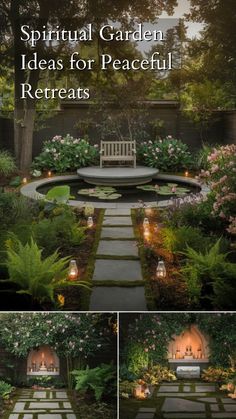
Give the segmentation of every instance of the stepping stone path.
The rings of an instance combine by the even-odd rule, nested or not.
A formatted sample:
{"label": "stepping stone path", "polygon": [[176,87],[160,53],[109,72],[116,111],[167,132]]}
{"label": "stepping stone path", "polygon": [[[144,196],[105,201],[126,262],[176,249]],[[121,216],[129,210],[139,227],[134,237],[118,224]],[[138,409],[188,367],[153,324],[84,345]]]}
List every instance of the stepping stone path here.
{"label": "stepping stone path", "polygon": [[[160,385],[154,395],[148,400],[149,407],[145,408],[144,406],[140,407],[134,419],[218,419],[236,419],[236,401],[226,397],[224,393],[219,391],[217,385],[198,382],[182,382],[168,383]],[[155,399],[159,397],[164,398],[160,409],[155,408]],[[153,407],[150,407],[150,402],[153,401]]]}
{"label": "stepping stone path", "polygon": [[34,391],[30,389],[23,389],[21,392],[19,397],[14,406],[11,414],[9,415],[8,419],[74,419],[78,418],[73,409],[67,393],[65,390],[52,390]]}
{"label": "stepping stone path", "polygon": [[[138,248],[135,239],[131,216],[131,211],[128,209],[106,209],[102,227],[100,240],[98,246],[96,257],[95,267],[92,280],[93,282],[93,288],[90,301],[90,310],[101,311],[143,311],[147,310],[141,265],[139,257]],[[135,282],[133,286],[131,282]]]}

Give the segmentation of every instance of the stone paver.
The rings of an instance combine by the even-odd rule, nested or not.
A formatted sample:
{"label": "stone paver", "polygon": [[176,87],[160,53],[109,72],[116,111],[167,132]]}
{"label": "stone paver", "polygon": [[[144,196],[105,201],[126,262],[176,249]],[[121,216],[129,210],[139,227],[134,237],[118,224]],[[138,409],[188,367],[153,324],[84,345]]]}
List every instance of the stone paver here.
{"label": "stone paver", "polygon": [[196,385],[195,387],[195,391],[198,392],[215,392],[216,390],[215,385]]}
{"label": "stone paver", "polygon": [[105,211],[105,215],[108,216],[130,216],[130,209],[126,208],[122,209],[123,208],[118,209],[114,208],[116,209],[108,209]]}
{"label": "stone paver", "polygon": [[[9,419],[66,419],[76,419],[76,415],[74,413],[69,399],[66,391],[55,390],[35,391],[30,390],[28,391],[22,391],[19,396],[20,401],[16,401],[15,405],[13,407],[13,412],[9,415]],[[22,401],[22,398],[27,399]]]}
{"label": "stone paver", "polygon": [[219,406],[216,404],[212,404],[210,405],[210,409],[213,413],[214,410],[214,412],[218,412],[219,410]]}
{"label": "stone paver", "polygon": [[161,410],[164,412],[205,412],[205,405],[202,403],[192,401],[184,399],[174,398],[166,398],[163,405]]}
{"label": "stone paver", "polygon": [[[139,281],[143,280],[140,262],[135,260],[126,260],[102,259],[98,259],[95,263],[95,268],[93,278],[94,281]],[[114,243],[113,246],[114,248]]]}
{"label": "stone paver", "polygon": [[153,419],[155,414],[156,413],[138,413],[136,417],[136,419]]}
{"label": "stone paver", "polygon": [[225,411],[230,412],[236,412],[236,404],[226,404],[228,405],[224,405],[224,407]]}
{"label": "stone paver", "polygon": [[170,386],[162,385],[159,388],[159,392],[178,392],[179,390],[179,386],[174,385]]}
{"label": "stone paver", "polygon": [[236,417],[235,413],[227,413],[222,412],[218,413],[212,413],[212,418],[221,419],[228,419],[232,418],[235,419]]}
{"label": "stone paver", "polygon": [[121,256],[125,256],[138,257],[138,250],[137,243],[134,241],[124,241],[117,240],[113,242],[104,240],[100,240],[99,245],[97,251],[97,255]]}
{"label": "stone paver", "polygon": [[140,412],[146,412],[155,413],[156,409],[154,408],[150,408],[142,407],[144,408],[140,408],[139,411]]}
{"label": "stone paver", "polygon": [[183,391],[186,392],[190,392],[191,391],[191,387],[188,385],[184,385],[183,387]]}
{"label": "stone paver", "polygon": [[132,226],[132,220],[130,216],[121,216],[123,217],[116,216],[112,216],[106,217],[105,215],[103,222],[103,226],[107,226],[118,225]]}
{"label": "stone paver", "polygon": [[205,398],[199,398],[196,400],[201,401],[208,403],[217,403],[217,399],[214,397],[207,397]]}
{"label": "stone paver", "polygon": [[161,392],[159,393],[158,391],[157,396],[158,397],[173,397],[174,394],[174,397],[194,397],[198,396],[202,397],[207,396],[207,393],[193,393],[195,392],[188,393],[180,392],[182,393]]}
{"label": "stone paver", "polygon": [[174,413],[170,414],[169,413],[162,415],[167,419],[205,419],[206,417],[206,415],[201,413]]}
{"label": "stone paver", "polygon": [[130,239],[134,238],[134,234],[133,229],[132,227],[103,227],[101,231],[101,239],[105,238],[114,239]]}
{"label": "stone paver", "polygon": [[145,295],[144,291],[144,287],[109,287],[102,286],[98,287],[94,287],[91,295],[90,304],[90,310],[99,311],[146,311],[147,309]]}

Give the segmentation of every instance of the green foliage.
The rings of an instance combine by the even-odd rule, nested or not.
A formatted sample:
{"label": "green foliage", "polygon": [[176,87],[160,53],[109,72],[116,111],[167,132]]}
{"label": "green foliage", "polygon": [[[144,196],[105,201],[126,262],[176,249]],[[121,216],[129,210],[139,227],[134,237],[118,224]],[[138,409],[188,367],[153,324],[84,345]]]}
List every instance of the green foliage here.
{"label": "green foliage", "polygon": [[32,238],[31,242],[24,245],[17,239],[13,242],[9,241],[7,248],[7,258],[6,265],[8,269],[10,280],[21,287],[21,291],[17,291],[20,293],[25,293],[30,295],[32,299],[41,302],[50,300],[54,302],[54,289],[59,283],[65,279],[67,272],[67,264],[70,258],[68,257],[59,259],[59,254],[55,252],[43,260],[42,257],[42,252]]}
{"label": "green foliage", "polygon": [[173,183],[169,183],[167,184],[162,186],[156,185],[147,185],[137,186],[137,189],[140,189],[146,191],[150,191],[155,192],[159,195],[173,195],[180,196],[185,194],[189,192],[189,189],[182,187],[178,186],[178,184]]}
{"label": "green foliage", "polygon": [[56,203],[59,204],[67,203],[69,201],[70,197],[70,187],[67,185],[62,185],[60,186],[56,186],[50,189],[47,193],[45,197],[45,199]]}
{"label": "green foliage", "polygon": [[119,392],[121,396],[126,395],[126,397],[132,396],[136,387],[137,387],[137,383],[126,380],[119,382]]}
{"label": "green foliage", "polygon": [[10,186],[18,188],[16,187],[19,187],[21,185],[22,181],[20,176],[17,176],[13,178],[9,183]]}
{"label": "green foliage", "polygon": [[42,345],[48,345],[54,348],[58,356],[83,359],[88,357],[92,357],[100,351],[104,352],[110,349],[111,335],[113,338],[113,331],[108,326],[108,320],[111,316],[91,313],[57,313],[53,312],[31,313],[6,313],[1,315],[0,343],[8,351],[18,357],[26,357],[32,348],[37,348]]}
{"label": "green foliage", "polygon": [[169,382],[174,381],[177,379],[173,371],[172,372],[169,368],[159,365],[155,365],[150,367],[149,368],[144,374],[142,378],[147,384],[156,385],[157,385],[163,381],[165,381]]}
{"label": "green foliage", "polygon": [[204,169],[202,170],[207,170],[209,167],[208,157],[210,154],[212,150],[213,146],[206,143],[203,143],[202,147],[201,148],[198,152],[196,156],[196,168],[199,170]]}
{"label": "green foliage", "polygon": [[88,196],[97,198],[103,200],[113,200],[117,199],[121,197],[121,194],[117,193],[116,189],[114,187],[106,186],[97,186],[94,188],[80,189],[78,192],[78,194],[83,195],[88,195]]}
{"label": "green foliage", "polygon": [[[85,237],[85,228],[80,226],[76,221],[75,216],[71,210],[65,209],[62,213],[56,216],[48,218],[44,218],[36,223],[33,223],[31,229],[33,237],[39,246],[43,248],[43,254],[48,255],[54,251],[58,248],[63,249],[69,248],[71,246],[78,246],[84,241]],[[54,215],[56,211],[54,208]]]}
{"label": "green foliage", "polygon": [[109,394],[115,395],[116,379],[116,369],[113,365],[109,364],[100,364],[102,365],[92,369],[88,367],[84,370],[75,370],[70,373],[75,377],[76,386],[75,384],[75,389],[79,391],[83,391],[87,392],[88,390],[92,390],[97,401],[101,400],[105,396]]}
{"label": "green foliage", "polygon": [[188,289],[189,295],[192,301],[198,304],[203,297],[209,299],[216,308],[220,309],[227,307],[228,309],[233,308],[236,301],[235,298],[235,289],[234,280],[236,276],[236,264],[233,264],[227,261],[227,254],[220,252],[220,243],[221,239],[219,239],[211,248],[203,253],[195,251],[195,250],[189,247],[185,253],[186,259],[186,264],[182,269],[182,273],[185,279]]}
{"label": "green foliage", "polygon": [[16,171],[16,167],[15,162],[13,158],[10,154],[9,152],[0,150],[0,175],[4,176],[6,177],[11,175]]}
{"label": "green foliage", "polygon": [[138,343],[132,343],[129,347],[129,344],[126,349],[126,362],[128,371],[133,374],[137,376],[140,376],[141,372],[146,368],[147,368],[149,359],[148,353],[143,349],[143,346]]}
{"label": "green foliage", "polygon": [[124,380],[133,381],[139,377],[137,376],[139,375],[135,374],[128,369],[127,365],[123,363],[123,364],[120,365],[119,372],[120,379]]}
{"label": "green foliage", "polygon": [[8,400],[11,394],[14,390],[14,387],[13,387],[9,384],[4,381],[0,381],[0,398],[3,398],[4,400]]}
{"label": "green foliage", "polygon": [[153,141],[145,142],[141,143],[138,148],[138,156],[140,160],[147,166],[156,168],[163,172],[176,172],[181,171],[185,169],[189,169],[192,165],[192,157],[190,153],[186,144],[179,140],[175,139],[170,136],[168,136],[162,140],[151,142]]}
{"label": "green foliage", "polygon": [[18,223],[23,221],[29,223],[32,219],[35,213],[37,213],[38,207],[38,203],[33,203],[21,195],[15,194],[17,193],[8,192],[6,193],[0,193],[0,214],[1,224],[0,229],[10,228],[13,224]]}
{"label": "green foliage", "polygon": [[62,173],[68,170],[73,171],[79,168],[91,165],[95,163],[98,158],[98,152],[97,148],[89,144],[88,140],[82,139],[75,139],[71,136],[68,133],[66,137],[56,136],[51,140],[45,142],[43,146],[43,150],[40,155],[36,157],[33,164],[33,168],[41,170],[51,169],[55,172]]}
{"label": "green foliage", "polygon": [[211,237],[205,235],[199,228],[187,226],[182,226],[178,228],[168,227],[161,230],[162,241],[163,245],[169,252],[176,253],[182,253],[186,251],[188,246],[197,251],[207,249],[211,245],[212,241]]}
{"label": "green foliage", "polygon": [[204,370],[203,371],[201,377],[204,381],[215,383],[216,382],[221,384],[226,382],[234,377],[235,377],[235,370],[231,368],[223,368],[219,366],[217,367],[210,367]]}
{"label": "green foliage", "polygon": [[30,386],[31,388],[33,385],[37,385],[41,387],[46,387],[63,388],[66,386],[65,382],[64,382],[58,377],[48,375],[50,376],[42,376],[30,377],[27,381],[26,385]]}

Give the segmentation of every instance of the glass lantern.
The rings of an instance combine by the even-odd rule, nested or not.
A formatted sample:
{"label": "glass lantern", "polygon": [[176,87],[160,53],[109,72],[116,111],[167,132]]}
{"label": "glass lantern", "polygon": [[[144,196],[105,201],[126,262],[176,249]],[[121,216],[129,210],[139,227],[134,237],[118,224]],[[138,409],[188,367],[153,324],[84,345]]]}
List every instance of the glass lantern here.
{"label": "glass lantern", "polygon": [[77,279],[78,277],[79,272],[78,269],[77,265],[76,260],[71,260],[69,265],[68,278],[68,279],[72,281]]}
{"label": "glass lantern", "polygon": [[156,277],[159,278],[166,278],[167,273],[164,261],[162,260],[161,259],[158,263],[156,271]]}
{"label": "glass lantern", "polygon": [[144,229],[148,228],[149,226],[149,221],[147,217],[145,217],[143,221],[143,225]]}
{"label": "glass lantern", "polygon": [[93,220],[92,216],[89,216],[87,220],[87,226],[88,228],[92,228],[94,223]]}

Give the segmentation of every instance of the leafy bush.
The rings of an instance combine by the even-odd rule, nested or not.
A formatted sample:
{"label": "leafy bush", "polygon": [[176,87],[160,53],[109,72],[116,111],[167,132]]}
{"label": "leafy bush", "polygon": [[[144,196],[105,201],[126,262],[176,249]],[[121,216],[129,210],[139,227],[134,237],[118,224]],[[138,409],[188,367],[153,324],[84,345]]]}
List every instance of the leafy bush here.
{"label": "leafy bush", "polygon": [[149,360],[148,352],[145,352],[142,345],[138,343],[134,343],[132,342],[127,348],[126,358],[127,368],[129,372],[137,376],[139,376],[148,365],[148,358]]}
{"label": "leafy bush", "polygon": [[6,177],[11,175],[16,171],[16,167],[15,162],[13,158],[8,151],[0,151],[0,175],[4,176]]}
{"label": "leafy bush", "polygon": [[187,250],[187,245],[197,251],[202,250],[200,249],[206,250],[210,245],[212,241],[210,237],[206,237],[199,228],[195,228],[188,226],[182,226],[178,228],[170,228],[172,227],[162,229],[161,232],[163,242],[163,246],[169,251],[173,253],[181,253]]}
{"label": "leafy bush", "polygon": [[37,300],[41,302],[50,300],[54,302],[54,289],[66,276],[67,272],[67,268],[66,266],[69,261],[70,257],[59,259],[59,254],[55,252],[44,260],[42,258],[42,252],[32,238],[27,245],[22,245],[20,241],[16,239],[14,242],[9,241],[7,247],[7,260],[6,265],[8,269],[10,281],[20,286],[21,290],[18,292],[22,294],[24,293],[29,294],[33,300]]}
{"label": "leafy bush", "polygon": [[9,228],[14,224],[22,222],[26,223],[30,223],[33,218],[38,212],[38,203],[30,201],[21,195],[15,194],[17,193],[0,193],[0,214],[1,224],[0,229],[5,229]]}
{"label": "leafy bush", "polygon": [[156,385],[162,382],[163,381],[174,381],[177,379],[174,373],[174,372],[163,366],[159,365],[155,365],[151,367],[144,374],[142,378],[147,384]]}
{"label": "leafy bush", "polygon": [[227,254],[220,253],[220,238],[211,248],[204,253],[195,251],[193,248],[188,247],[185,255],[187,260],[186,265],[181,269],[188,288],[189,295],[192,301],[198,304],[203,298],[211,301],[218,309],[225,308],[229,309],[235,307],[236,300],[235,293],[236,264],[231,263],[227,261]]}
{"label": "leafy bush", "polygon": [[92,390],[97,401],[101,400],[105,396],[111,394],[115,397],[116,379],[116,369],[113,365],[109,364],[100,364],[102,365],[92,369],[88,367],[84,370],[75,370],[70,373],[75,377],[76,386],[75,384],[75,389],[79,391],[83,390],[83,391],[87,392],[88,390]]}
{"label": "leafy bush", "polygon": [[[51,218],[44,218],[36,223],[32,224],[32,235],[35,240],[39,246],[43,248],[43,252],[46,256],[50,254],[58,248],[67,248],[74,245],[80,245],[84,241],[85,237],[85,228],[80,226],[76,221],[75,216],[71,210],[65,210],[60,214]],[[55,208],[54,214],[56,210]]]}
{"label": "leafy bush", "polygon": [[190,153],[186,144],[179,140],[175,139],[170,136],[168,136],[162,140],[151,142],[153,141],[145,142],[141,143],[138,148],[138,155],[141,161],[146,165],[150,167],[158,168],[159,170],[164,172],[169,171],[177,172],[191,167],[192,163],[192,157]]}
{"label": "leafy bush", "polygon": [[60,378],[52,376],[39,376],[37,377],[31,377],[27,380],[26,385],[28,384],[28,386],[32,386],[36,385],[42,387],[47,387],[64,388],[65,386],[65,384]]}
{"label": "leafy bush", "polygon": [[172,200],[172,205],[165,210],[166,220],[166,224],[173,227],[188,226],[199,228],[207,233],[211,232],[219,234],[224,232],[224,224],[223,220],[216,217],[212,212],[212,206],[214,201],[214,197],[212,194],[208,194],[207,199],[203,198],[201,195],[189,196],[185,198],[180,198]]}
{"label": "leafy bush", "polygon": [[235,370],[231,368],[214,367],[210,367],[205,370],[203,370],[201,378],[205,381],[209,382],[213,382],[222,383],[226,382],[232,378],[235,377]]}
{"label": "leafy bush", "polygon": [[202,170],[199,177],[202,181],[207,183],[210,187],[214,198],[212,208],[212,213],[228,223],[227,231],[232,234],[236,234],[236,145],[232,144],[213,149],[213,152],[208,157],[209,168],[206,171]]}
{"label": "leafy bush", "polygon": [[124,394],[129,396],[133,395],[134,391],[137,386],[137,383],[135,382],[131,382],[127,380],[126,380],[119,382],[119,392],[121,396]]}
{"label": "leafy bush", "polygon": [[0,398],[3,398],[5,400],[9,399],[10,395],[14,390],[14,387],[13,387],[9,384],[4,381],[1,380],[0,383]]}
{"label": "leafy bush", "polygon": [[88,166],[95,163],[98,157],[98,151],[96,146],[90,145],[88,141],[84,139],[75,139],[67,133],[66,137],[56,136],[50,141],[46,141],[43,146],[43,150],[40,155],[36,157],[33,164],[33,168],[41,170],[50,169],[58,173],[62,173],[68,170],[75,170],[81,167]]}

